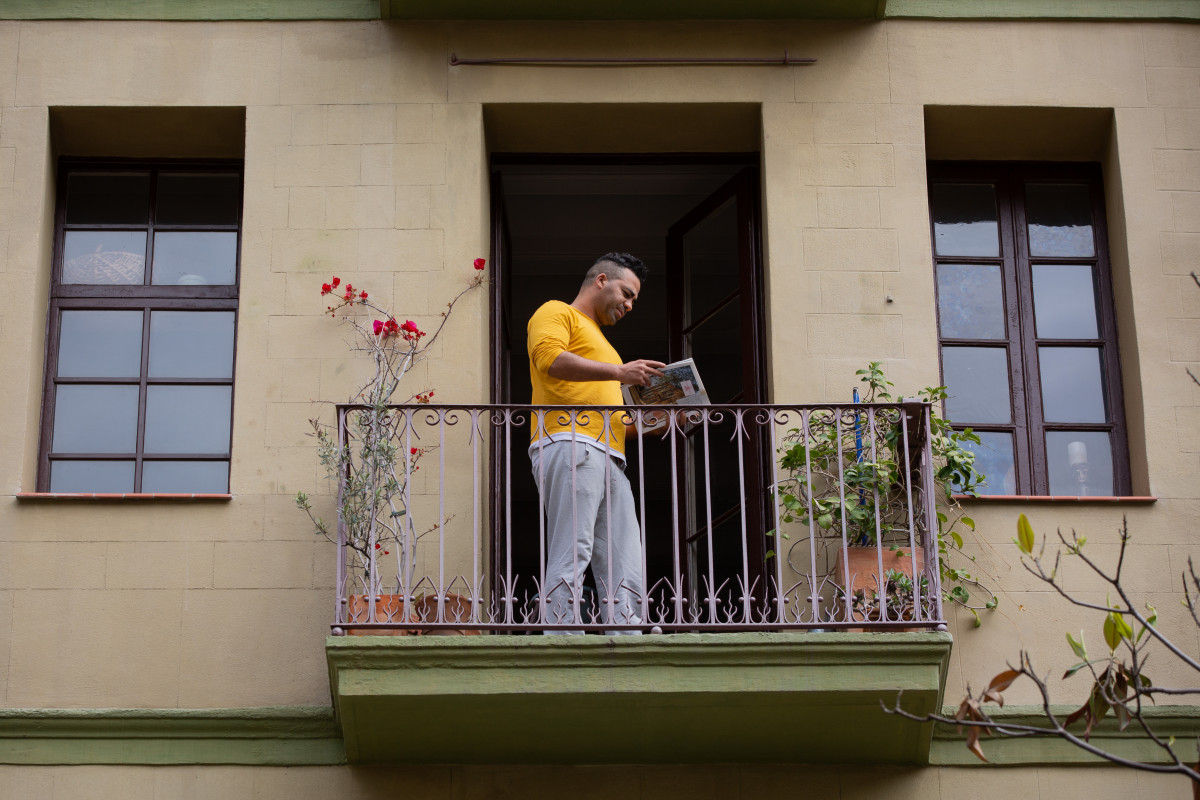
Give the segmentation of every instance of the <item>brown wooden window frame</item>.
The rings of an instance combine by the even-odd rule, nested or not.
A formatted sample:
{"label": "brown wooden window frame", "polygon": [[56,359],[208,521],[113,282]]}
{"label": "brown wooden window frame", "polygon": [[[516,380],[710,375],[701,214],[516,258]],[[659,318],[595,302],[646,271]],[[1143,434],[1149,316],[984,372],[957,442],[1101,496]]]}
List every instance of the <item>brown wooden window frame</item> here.
{"label": "brown wooden window frame", "polygon": [[[233,422],[233,388],[235,380],[242,235],[242,198],[244,191],[244,162],[240,159],[85,159],[64,157],[59,159],[56,184],[55,232],[48,315],[37,491],[50,493],[52,462],[73,460],[134,462],[133,494],[142,493],[144,462],[231,461]],[[232,311],[234,315],[234,355],[229,378],[151,378],[148,374],[151,311]],[[155,386],[230,386],[230,440],[223,453],[145,453],[145,435],[148,387]],[[136,451],[119,453],[54,452],[52,448],[58,386],[71,384],[139,386]],[[139,378],[63,378],[57,376],[63,310],[139,310],[143,312]],[[83,284],[62,282],[65,234],[72,230],[145,230],[147,245],[142,284]],[[153,285],[154,235],[159,231],[236,232],[236,242],[233,284],[224,285]],[[66,223],[68,177],[80,173],[118,172],[149,172],[150,188],[145,224]],[[236,224],[158,224],[155,218],[159,174],[237,174],[239,182]]]}
{"label": "brown wooden window frame", "polygon": [[[953,419],[956,428],[968,427],[977,432],[1011,433],[1013,437],[1016,495],[1050,496],[1045,432],[1051,431],[1107,432],[1110,437],[1114,495],[1127,496],[1132,492],[1106,222],[1102,173],[1099,164],[1022,162],[929,162],[927,173],[930,195],[930,223],[936,294],[938,290],[937,271],[941,264],[984,264],[1001,266],[1006,339],[950,338],[942,335],[941,305],[938,301],[939,370],[945,384],[943,348],[947,346],[1006,348],[1009,368],[1012,420],[1010,424],[978,423],[965,419]],[[1049,257],[1029,255],[1024,188],[1028,183],[1087,183],[1093,223],[1095,254],[1090,257]],[[1044,420],[1038,356],[1039,347],[1099,347],[1107,419],[1104,423],[1048,422]],[[1097,337],[1093,339],[1038,338],[1034,322],[1033,264],[1092,264],[1097,315]],[[933,214],[933,185],[938,183],[994,185],[996,194],[1000,241],[998,257],[938,255]],[[998,495],[999,482],[991,475],[985,492]]]}

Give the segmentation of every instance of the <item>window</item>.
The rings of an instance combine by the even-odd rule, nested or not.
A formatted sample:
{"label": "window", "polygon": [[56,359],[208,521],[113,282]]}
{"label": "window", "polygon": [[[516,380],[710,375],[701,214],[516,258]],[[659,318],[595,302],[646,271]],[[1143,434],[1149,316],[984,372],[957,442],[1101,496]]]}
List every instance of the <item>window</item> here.
{"label": "window", "polygon": [[975,448],[978,468],[988,477],[979,494],[1006,495],[1112,496],[1129,493],[1129,475],[1100,171],[1096,165],[1046,165],[948,162],[929,164],[929,185],[934,252],[942,378],[947,387],[946,416],[959,427],[972,427],[982,440]]}
{"label": "window", "polygon": [[241,162],[87,162],[62,160],[59,171],[55,253],[52,276],[38,491],[65,492],[228,493],[242,194]]}

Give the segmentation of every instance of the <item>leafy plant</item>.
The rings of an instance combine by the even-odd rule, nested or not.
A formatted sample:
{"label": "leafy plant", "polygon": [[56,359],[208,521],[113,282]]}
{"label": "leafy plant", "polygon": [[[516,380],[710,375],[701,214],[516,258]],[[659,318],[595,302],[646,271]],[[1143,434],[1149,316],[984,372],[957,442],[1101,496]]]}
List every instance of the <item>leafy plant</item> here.
{"label": "leafy plant", "polygon": [[321,294],[337,301],[325,311],[349,330],[351,351],[365,353],[374,366],[373,373],[350,399],[340,436],[338,426],[310,419],[319,459],[331,484],[337,487],[338,528],[333,528],[315,513],[305,492],[297,493],[296,504],[311,519],[316,533],[337,544],[340,530],[347,555],[347,569],[355,572],[361,594],[380,595],[384,581],[379,566],[385,557],[392,566],[388,576],[401,588],[411,587],[415,568],[414,552],[419,539],[447,523],[441,519],[420,526],[415,520],[408,489],[422,457],[434,448],[414,446],[404,440],[409,418],[404,410],[394,408],[398,397],[407,403],[429,403],[435,394],[432,389],[408,394],[400,390],[409,371],[427,355],[460,299],[484,283],[484,259],[475,259],[475,274],[467,286],[448,303],[433,334],[426,334],[413,320],[397,321],[397,317],[370,300],[368,292],[356,290],[336,277],[321,285]]}
{"label": "leafy plant", "polygon": [[[1084,703],[1062,719],[1052,706],[1048,677],[1038,673],[1028,652],[1021,650],[1017,662],[994,676],[985,689],[976,694],[969,687],[953,718],[939,714],[914,715],[901,708],[899,699],[884,711],[922,722],[936,721],[966,731],[966,747],[980,759],[987,762],[980,736],[1059,738],[1086,752],[1122,766],[1161,773],[1185,775],[1193,781],[1193,789],[1200,794],[1200,771],[1193,752],[1185,763],[1175,737],[1155,730],[1156,721],[1148,706],[1160,698],[1193,697],[1200,693],[1200,688],[1157,685],[1145,671],[1150,643],[1155,642],[1181,671],[1200,676],[1200,663],[1158,627],[1158,612],[1148,603],[1142,609],[1133,601],[1122,573],[1130,539],[1127,521],[1122,524],[1115,570],[1107,572],[1084,551],[1088,539],[1072,531],[1070,538],[1058,532],[1060,548],[1048,563],[1044,543],[1035,553],[1036,537],[1024,513],[1018,517],[1016,543],[1026,570],[1071,604],[1103,615],[1100,627],[1105,647],[1098,656],[1089,654],[1082,631],[1078,638],[1066,633],[1067,644],[1079,660],[1062,674],[1062,681],[1081,673],[1092,678]],[[1004,705],[1004,692],[1021,678],[1034,684],[1040,698],[1041,719],[1034,724],[993,719],[987,704]],[[1134,759],[1105,749],[1092,741],[1093,730],[1111,715],[1120,731],[1137,730],[1158,750],[1157,757]],[[1079,560],[1095,576],[1110,587],[1104,605],[1077,597],[1065,590],[1059,575],[1063,557]],[[1200,629],[1200,579],[1190,558],[1183,576],[1184,603],[1195,625]]]}
{"label": "leafy plant", "polygon": [[[783,521],[812,525],[817,535],[853,546],[872,546],[879,542],[897,549],[908,546],[908,498],[903,420],[898,412],[878,411],[873,415],[867,408],[838,423],[834,418],[787,431],[778,449],[779,465],[786,477],[776,486]],[[947,396],[945,386],[923,388],[914,399],[930,403],[929,430],[935,473],[938,560],[944,599],[967,607],[980,625],[979,610],[995,608],[999,598],[986,588],[987,600],[981,605],[972,603],[972,588],[982,586],[967,568],[955,564],[972,558],[964,553],[962,529],[974,529],[974,520],[966,516],[953,494],[972,494],[986,479],[975,467],[975,455],[967,446],[981,441],[969,428],[958,430],[938,412]],[[873,362],[855,373],[866,386],[863,403],[903,403],[905,398],[892,395],[893,383],[886,379],[880,362]]]}

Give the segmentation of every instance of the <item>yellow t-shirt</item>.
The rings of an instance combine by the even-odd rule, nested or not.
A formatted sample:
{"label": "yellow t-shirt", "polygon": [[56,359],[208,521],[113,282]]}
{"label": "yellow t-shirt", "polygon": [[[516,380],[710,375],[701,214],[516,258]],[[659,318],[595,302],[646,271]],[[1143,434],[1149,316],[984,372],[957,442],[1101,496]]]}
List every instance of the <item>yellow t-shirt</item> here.
{"label": "yellow t-shirt", "polygon": [[[566,303],[555,300],[543,304],[530,318],[527,329],[533,404],[582,406],[593,405],[624,405],[619,381],[569,381],[552,378],[547,371],[561,353],[566,351],[594,361],[618,365],[623,363],[618,353],[607,340],[596,322]],[[561,414],[548,413],[543,430],[534,417],[531,433],[531,440],[572,433],[571,419]],[[588,414],[586,426],[582,414],[575,421],[575,433],[585,435],[599,443],[604,435],[604,414]],[[613,414],[611,418],[607,444],[617,454],[624,455],[625,426],[621,414]]]}

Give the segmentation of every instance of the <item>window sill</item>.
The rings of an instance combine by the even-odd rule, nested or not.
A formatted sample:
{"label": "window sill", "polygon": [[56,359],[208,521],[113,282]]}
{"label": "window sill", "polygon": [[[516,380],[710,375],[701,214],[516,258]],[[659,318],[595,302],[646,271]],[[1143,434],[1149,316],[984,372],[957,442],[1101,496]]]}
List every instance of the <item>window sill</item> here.
{"label": "window sill", "polygon": [[20,501],[173,501],[231,501],[233,494],[169,493],[71,493],[49,492],[22,492],[15,495],[16,499]]}
{"label": "window sill", "polygon": [[1021,495],[993,495],[979,496],[960,494],[953,494],[953,500],[960,501],[991,503],[1046,502],[1069,503],[1128,504],[1152,504],[1158,501],[1156,496],[1043,496]]}

